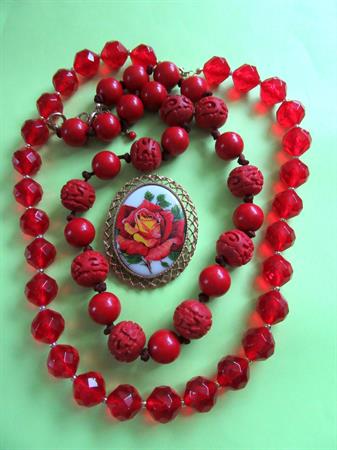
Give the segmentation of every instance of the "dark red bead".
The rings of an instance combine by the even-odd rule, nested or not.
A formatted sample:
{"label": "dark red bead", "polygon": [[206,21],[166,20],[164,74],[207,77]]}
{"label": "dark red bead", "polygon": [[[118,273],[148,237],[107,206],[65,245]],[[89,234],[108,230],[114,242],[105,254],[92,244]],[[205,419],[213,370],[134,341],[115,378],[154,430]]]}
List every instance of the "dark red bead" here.
{"label": "dark red bead", "polygon": [[12,159],[12,162],[15,169],[17,171],[22,175],[27,175],[32,176],[36,174],[39,170],[41,166],[42,161],[40,155],[32,148],[26,147],[28,148],[22,148],[14,152]]}
{"label": "dark red bead", "polygon": [[103,78],[97,85],[96,90],[97,95],[101,97],[103,104],[108,106],[112,106],[116,105],[123,94],[123,89],[121,83],[113,77]]}
{"label": "dark red bead", "polygon": [[121,164],[120,160],[116,154],[110,151],[103,151],[96,154],[92,161],[92,169],[96,176],[101,179],[111,179],[118,175],[121,168]]}
{"label": "dark red bead", "polygon": [[127,122],[128,125],[131,125],[138,121],[144,114],[144,107],[142,102],[138,96],[131,94],[124,94],[119,100],[117,106],[117,112],[119,117]]}
{"label": "dark red bead", "polygon": [[303,105],[298,101],[284,101],[277,110],[276,115],[277,121],[282,127],[289,128],[294,126],[300,124],[304,117],[305,111]]}
{"label": "dark red bead", "polygon": [[142,88],[140,96],[143,103],[146,109],[153,112],[158,111],[167,96],[167,92],[166,88],[162,84],[155,81],[149,81]]}
{"label": "dark red bead", "polygon": [[104,380],[102,376],[99,372],[94,372],[92,371],[77,375],[73,383],[73,393],[75,401],[81,406],[90,407],[94,406],[103,402],[105,397],[105,384]]}
{"label": "dark red bead", "polygon": [[71,118],[64,121],[62,125],[60,130],[61,136],[65,143],[71,146],[82,146],[86,144],[88,138],[89,126],[88,124],[79,118]]}
{"label": "dark red bead", "polygon": [[96,322],[103,325],[111,325],[118,317],[120,313],[121,309],[120,301],[117,296],[109,292],[102,292],[93,296],[90,301],[88,307],[88,311],[91,318]]}
{"label": "dark red bead", "polygon": [[137,390],[131,385],[124,384],[118,386],[115,390],[111,392],[107,399],[106,403],[109,410],[113,417],[121,421],[129,420],[135,416],[141,408],[142,404],[142,400]]}
{"label": "dark red bead", "polygon": [[258,85],[260,81],[260,77],[257,70],[255,66],[244,64],[235,70],[232,74],[233,83],[236,90],[245,94]]}
{"label": "dark red bead", "polygon": [[198,339],[204,336],[210,329],[212,325],[212,314],[209,308],[204,304],[197,300],[184,300],[175,310],[173,320],[176,331],[186,339]]}
{"label": "dark red bead", "polygon": [[88,78],[93,77],[97,72],[99,67],[100,57],[95,53],[87,49],[84,49],[76,54],[73,65],[76,72],[82,76]]}
{"label": "dark red bead", "polygon": [[47,214],[43,211],[39,209],[33,208],[29,208],[23,214],[20,219],[20,227],[24,233],[30,236],[34,236],[41,235],[45,233],[49,227],[49,218]]}
{"label": "dark red bead", "polygon": [[178,67],[174,63],[167,61],[162,62],[158,63],[154,71],[153,77],[155,81],[159,82],[163,85],[169,90],[173,88],[173,87],[177,85],[181,77]]}
{"label": "dark red bead", "polygon": [[52,114],[57,112],[62,113],[63,111],[63,104],[60,95],[57,93],[45,93],[41,95],[37,101],[37,108],[39,113],[41,117],[47,118]]}
{"label": "dark red bead", "polygon": [[69,378],[73,377],[76,373],[79,362],[79,354],[76,348],[69,345],[57,345],[52,347],[50,351],[48,356],[47,363],[48,372],[55,377],[60,378]]}
{"label": "dark red bead", "polygon": [[126,89],[132,92],[140,91],[143,87],[149,80],[149,76],[147,72],[146,68],[140,65],[131,65],[124,70],[123,77],[123,81]]}
{"label": "dark red bead", "polygon": [[213,381],[201,376],[197,376],[189,381],[186,385],[186,387],[183,398],[186,405],[191,407],[199,412],[208,412],[214,405],[216,401],[217,387],[216,383]]}
{"label": "dark red bead", "polygon": [[262,225],[264,220],[264,216],[263,211],[259,206],[253,203],[243,203],[237,207],[233,214],[233,222],[235,227],[243,231],[255,231],[259,229]]}
{"label": "dark red bead", "polygon": [[294,127],[286,132],[282,140],[282,146],[283,150],[293,156],[300,156],[310,148],[311,142],[311,137],[309,132],[299,127]]}
{"label": "dark red bead", "polygon": [[36,238],[26,247],[25,254],[26,259],[28,263],[32,266],[37,269],[44,269],[53,263],[56,255],[56,251],[55,246],[45,239],[43,238]]}
{"label": "dark red bead", "polygon": [[207,96],[202,98],[196,103],[195,108],[195,119],[197,126],[203,129],[212,130],[218,129],[226,122],[228,114],[228,110],[227,106],[224,101],[220,98],[215,96]]}
{"label": "dark red bead", "polygon": [[206,79],[210,86],[218,86],[223,81],[228,78],[230,72],[230,68],[225,58],[214,56],[204,64],[203,68],[203,72]]}
{"label": "dark red bead", "polygon": [[193,118],[194,110],[194,106],[190,99],[184,96],[180,95],[170,95],[165,98],[160,109],[160,117],[167,125],[172,126],[182,126],[186,125],[191,122]]}
{"label": "dark red bead", "polygon": [[276,287],[281,286],[287,283],[291,278],[293,271],[291,264],[281,255],[275,254],[266,259],[263,263],[262,274],[266,281],[268,281],[272,286]]}
{"label": "dark red bead", "polygon": [[181,87],[181,94],[185,96],[190,99],[194,103],[198,101],[209,91],[209,87],[207,81],[203,78],[199,76],[194,75],[182,80]]}
{"label": "dark red bead", "polygon": [[217,264],[214,264],[209,266],[202,270],[199,277],[199,287],[203,293],[209,296],[221,296],[225,294],[229,289],[231,285],[231,278],[229,272],[223,267]]}
{"label": "dark red bead", "polygon": [[309,176],[309,171],[308,166],[299,160],[300,159],[294,159],[290,160],[281,166],[280,171],[280,178],[288,187],[292,187],[296,188],[300,186],[306,182]]}
{"label": "dark red bead", "polygon": [[131,162],[134,167],[138,170],[145,172],[152,171],[160,167],[162,160],[162,155],[160,146],[158,142],[151,138],[147,137],[143,137],[132,144],[130,153],[131,157]]}
{"label": "dark red bead", "polygon": [[49,304],[57,296],[58,290],[58,286],[55,280],[46,274],[44,273],[37,273],[26,285],[25,290],[25,294],[29,302],[37,306],[45,306]]}
{"label": "dark red bead", "polygon": [[149,66],[155,66],[157,63],[157,59],[154,51],[152,47],[149,46],[144,44],[140,44],[135,48],[131,51],[130,56],[132,63],[135,64],[141,65],[146,68]]}
{"label": "dark red bead", "polygon": [[61,201],[63,206],[71,211],[82,212],[86,211],[92,207],[95,201],[95,190],[91,184],[82,180],[72,179],[67,182],[62,188],[61,193]]}
{"label": "dark red bead", "polygon": [[65,97],[69,97],[77,90],[78,86],[78,80],[76,74],[73,70],[63,69],[59,69],[53,77],[53,83],[55,90]]}
{"label": "dark red bead", "polygon": [[122,321],[113,327],[108,338],[108,347],[111,353],[118,361],[127,362],[132,362],[140,356],[141,352],[145,345],[146,341],[146,337],[144,331],[137,323],[130,321]]}
{"label": "dark red bead", "polygon": [[29,178],[24,178],[16,184],[13,189],[13,193],[16,201],[17,202],[26,207],[34,206],[42,199],[43,191],[41,185],[34,180]]}
{"label": "dark red bead", "polygon": [[163,149],[171,155],[174,156],[180,155],[182,153],[188,148],[190,142],[189,135],[185,129],[180,127],[169,127],[163,132],[161,139],[161,144]]}
{"label": "dark red bead", "polygon": [[234,196],[239,197],[244,197],[248,195],[256,195],[260,193],[263,187],[264,178],[262,173],[256,166],[250,165],[244,165],[235,168],[229,173],[227,184],[230,191]]}
{"label": "dark red bead", "polygon": [[161,423],[166,423],[174,419],[180,410],[182,405],[180,396],[171,387],[167,386],[159,386],[154,389],[146,401],[146,408],[147,410],[155,420]]}
{"label": "dark red bead", "polygon": [[115,115],[110,112],[103,112],[98,114],[95,118],[93,122],[93,128],[95,132],[97,138],[105,142],[108,142],[115,138],[120,134],[121,130],[121,125],[119,119]]}
{"label": "dark red bead", "polygon": [[292,189],[288,189],[277,194],[273,202],[272,207],[277,214],[278,214],[280,218],[288,219],[299,215],[303,208],[303,203],[301,199],[296,192]]}
{"label": "dark red bead", "polygon": [[249,377],[249,363],[247,359],[242,357],[229,355],[224,358],[218,363],[217,378],[218,383],[223,387],[230,389],[236,390],[241,389],[245,387],[248,381]]}
{"label": "dark red bead", "polygon": [[266,231],[266,239],[275,251],[283,251],[292,246],[296,238],[294,230],[284,221],[280,220],[269,225]]}
{"label": "dark red bead", "polygon": [[180,352],[181,345],[178,338],[176,334],[170,330],[162,329],[155,332],[150,338],[148,343],[148,347],[149,353],[152,359],[159,363],[163,364],[167,364],[172,362],[179,356]]}
{"label": "dark red bead", "polygon": [[62,333],[64,329],[64,320],[61,314],[53,310],[49,309],[44,309],[39,312],[35,317],[32,322],[31,327],[31,332],[33,336],[37,341],[49,344],[55,343]]}
{"label": "dark red bead", "polygon": [[233,132],[225,132],[216,139],[215,148],[218,157],[224,160],[229,160],[237,158],[241,155],[244,147],[244,143],[241,136],[237,133]]}
{"label": "dark red bead", "polygon": [[287,315],[289,311],[287,302],[280,293],[281,292],[273,290],[264,294],[260,296],[258,300],[256,309],[262,319],[266,324],[273,325],[280,322],[284,320]]}
{"label": "dark red bead", "polygon": [[108,41],[105,45],[101,53],[101,58],[108,67],[113,70],[117,70],[124,65],[129,53],[127,49],[118,41]]}
{"label": "dark red bead", "polygon": [[242,343],[247,358],[251,361],[264,360],[270,357],[274,353],[274,349],[275,345],[273,337],[271,333],[267,327],[251,328],[246,332],[243,338]]}
{"label": "dark red bead", "polygon": [[49,131],[45,121],[42,119],[31,119],[25,121],[21,129],[21,133],[24,140],[27,144],[34,146],[41,146],[45,144],[48,140],[49,136]]}
{"label": "dark red bead", "polygon": [[89,245],[93,241],[95,237],[95,228],[91,222],[84,218],[74,218],[68,222],[64,230],[64,235],[68,243],[76,247],[85,247]]}
{"label": "dark red bead", "polygon": [[261,82],[260,91],[260,96],[262,101],[266,104],[270,106],[281,102],[285,99],[286,95],[286,83],[280,79],[276,77],[272,77]]}
{"label": "dark red bead", "polygon": [[75,282],[81,286],[88,287],[93,287],[98,284],[105,281],[109,270],[109,265],[105,257],[99,252],[92,250],[86,250],[74,258],[74,259],[71,265],[71,275]]}
{"label": "dark red bead", "polygon": [[252,259],[254,250],[254,245],[252,239],[246,234],[240,230],[234,229],[221,234],[216,244],[217,255],[223,257],[226,263],[232,266],[237,267],[248,263]]}

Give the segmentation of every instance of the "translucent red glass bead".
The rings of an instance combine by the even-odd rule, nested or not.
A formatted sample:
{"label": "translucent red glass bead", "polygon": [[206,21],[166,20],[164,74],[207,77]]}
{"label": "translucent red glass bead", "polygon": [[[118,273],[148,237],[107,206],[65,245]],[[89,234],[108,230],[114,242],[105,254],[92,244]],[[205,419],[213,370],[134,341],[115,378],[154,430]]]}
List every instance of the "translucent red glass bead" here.
{"label": "translucent red glass bead", "polygon": [[288,161],[280,167],[280,179],[289,187],[297,188],[306,182],[309,176],[309,171],[308,166],[298,159],[294,158],[294,159]]}
{"label": "translucent red glass bead", "polygon": [[36,316],[32,322],[31,327],[31,332],[34,338],[38,341],[49,344],[56,342],[59,337],[62,333],[64,329],[64,320],[61,314],[53,310],[49,309],[44,309],[39,312]]}
{"label": "translucent red glass bead", "polygon": [[217,386],[215,382],[204,377],[199,376],[192,379],[187,383],[183,398],[186,405],[191,407],[199,412],[207,412],[214,406],[216,399],[217,390]]}
{"label": "translucent red glass bead", "polygon": [[262,101],[266,104],[270,106],[281,102],[285,99],[286,95],[286,83],[280,79],[276,77],[272,77],[261,82],[260,91],[260,96]]}
{"label": "translucent red glass bead", "polygon": [[24,178],[14,186],[13,193],[16,201],[22,205],[26,207],[35,206],[41,200],[43,193],[41,185],[34,180],[29,178]]}
{"label": "translucent red glass bead", "polygon": [[14,152],[12,159],[13,166],[17,172],[18,172],[22,175],[27,175],[31,176],[36,174],[39,170],[41,166],[42,161],[40,156],[33,148],[27,147],[18,150]]}
{"label": "translucent red glass bead", "polygon": [[101,53],[101,58],[103,61],[110,69],[115,70],[119,69],[125,62],[128,56],[128,50],[118,41],[111,41],[106,43]]}
{"label": "translucent red glass bead", "polygon": [[28,301],[37,306],[45,306],[49,304],[57,295],[58,291],[58,286],[56,280],[44,273],[37,273],[26,285],[25,290],[25,294]]}
{"label": "translucent red glass bead", "polygon": [[75,401],[80,405],[87,407],[91,407],[103,402],[105,395],[105,383],[101,373],[91,371],[89,372],[77,375],[73,383],[73,393]]}
{"label": "translucent red glass bead", "polygon": [[107,399],[106,403],[111,415],[120,421],[128,420],[134,417],[138,412],[141,408],[142,404],[142,400],[137,390],[132,385],[124,384],[118,386],[115,390],[110,393]]}
{"label": "translucent red glass bead", "polygon": [[203,68],[203,72],[206,79],[210,86],[217,86],[229,76],[230,72],[230,68],[225,58],[214,56],[204,64]]}
{"label": "translucent red glass bead", "polygon": [[232,74],[233,83],[236,90],[243,93],[247,93],[252,89],[259,84],[260,80],[259,74],[255,66],[244,64],[235,70]]}
{"label": "translucent red glass bead", "polygon": [[24,140],[27,144],[34,146],[41,146],[45,144],[48,140],[49,136],[49,131],[47,126],[45,120],[41,119],[31,119],[25,121],[21,129],[21,133]]}
{"label": "translucent red glass bead", "polygon": [[171,387],[167,386],[161,386],[155,388],[150,395],[146,401],[146,408],[147,410],[153,418],[155,420],[161,423],[166,423],[170,421],[175,418],[179,411],[182,405],[180,396]]}
{"label": "translucent red glass bead", "polygon": [[299,127],[294,127],[287,131],[284,136],[282,140],[282,147],[284,151],[293,156],[300,156],[310,148],[311,142],[311,137],[309,132]]}
{"label": "translucent red glass bead", "polygon": [[53,79],[53,84],[56,91],[60,93],[64,97],[69,97],[77,90],[78,86],[78,79],[76,75],[75,71],[66,69],[60,69],[54,74]]}
{"label": "translucent red glass bead", "polygon": [[60,95],[57,93],[45,93],[41,95],[37,101],[37,108],[39,113],[41,117],[47,118],[52,114],[57,112],[62,113],[63,111],[63,104]]}
{"label": "translucent red glass bead", "polygon": [[298,101],[284,101],[277,110],[276,115],[277,121],[282,127],[289,128],[300,123],[304,119],[305,111],[303,105]]}
{"label": "translucent red glass bead", "polygon": [[154,51],[152,47],[149,46],[144,44],[140,44],[130,52],[130,57],[133,64],[137,64],[143,66],[143,67],[154,66],[157,64],[157,58]]}
{"label": "translucent red glass bead", "polygon": [[28,208],[25,212],[20,219],[20,227],[24,233],[30,236],[35,236],[43,234],[48,230],[49,226],[49,218],[45,211],[35,208]]}
{"label": "translucent red glass bead", "polygon": [[284,221],[280,220],[268,226],[266,233],[266,239],[271,246],[275,251],[283,251],[292,246],[296,238],[294,230]]}
{"label": "translucent red glass bead", "polygon": [[245,353],[248,359],[252,361],[260,360],[264,360],[270,357],[274,353],[274,349],[275,345],[273,337],[270,331],[267,327],[251,328],[246,332],[243,338],[242,343]]}
{"label": "translucent red glass bead", "polygon": [[56,250],[53,244],[43,238],[36,238],[26,247],[25,254],[26,259],[28,263],[32,266],[37,269],[44,269],[50,265],[54,261],[56,254]]}
{"label": "translucent red glass bead", "polygon": [[277,194],[274,199],[272,206],[273,210],[278,214],[280,218],[288,219],[297,216],[302,211],[303,207],[303,203],[301,199],[296,192],[292,189],[288,189]]}
{"label": "translucent red glass bead", "polygon": [[265,279],[273,286],[278,287],[276,286],[281,286],[288,282],[292,276],[293,270],[291,264],[282,256],[277,254],[271,256],[264,261],[263,265],[262,274]]}
{"label": "translucent red glass bead", "polygon": [[284,320],[288,313],[288,304],[279,291],[274,290],[264,294],[260,296],[258,300],[256,309],[262,319],[266,324],[273,325],[280,322]]}
{"label": "translucent red glass bead", "polygon": [[75,54],[74,65],[73,63],[76,73],[86,78],[93,77],[97,72],[99,67],[100,57],[95,53],[87,49],[85,49]]}
{"label": "translucent red glass bead", "polygon": [[224,358],[220,361],[218,365],[217,376],[217,380],[219,384],[223,387],[235,390],[241,389],[245,387],[248,381],[249,377],[249,364],[248,359],[237,356],[229,355]]}
{"label": "translucent red glass bead", "polygon": [[74,376],[77,370],[79,362],[79,354],[77,350],[73,347],[69,345],[57,345],[52,347],[50,351],[48,356],[47,363],[48,372],[55,377],[60,378],[70,378]]}

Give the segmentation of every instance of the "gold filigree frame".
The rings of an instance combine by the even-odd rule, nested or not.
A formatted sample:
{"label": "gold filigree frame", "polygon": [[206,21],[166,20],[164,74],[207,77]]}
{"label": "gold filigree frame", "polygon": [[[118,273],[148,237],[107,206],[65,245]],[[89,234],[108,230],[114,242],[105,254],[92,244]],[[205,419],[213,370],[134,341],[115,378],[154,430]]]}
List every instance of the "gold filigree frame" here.
{"label": "gold filigree frame", "polygon": [[[195,207],[190,197],[183,187],[171,179],[163,176],[153,174],[151,175],[144,175],[133,179],[126,183],[122,188],[115,196],[110,206],[105,224],[104,235],[104,243],[105,249],[112,271],[123,281],[137,288],[154,288],[165,284],[179,276],[186,267],[193,256],[196,247],[198,235],[198,219]],[[119,257],[115,244],[114,233],[117,214],[121,205],[135,190],[144,185],[157,185],[162,186],[172,192],[179,200],[183,209],[186,219],[185,241],[178,257],[174,263],[167,269],[159,274],[155,277],[149,278],[138,275],[131,271],[123,262]]]}

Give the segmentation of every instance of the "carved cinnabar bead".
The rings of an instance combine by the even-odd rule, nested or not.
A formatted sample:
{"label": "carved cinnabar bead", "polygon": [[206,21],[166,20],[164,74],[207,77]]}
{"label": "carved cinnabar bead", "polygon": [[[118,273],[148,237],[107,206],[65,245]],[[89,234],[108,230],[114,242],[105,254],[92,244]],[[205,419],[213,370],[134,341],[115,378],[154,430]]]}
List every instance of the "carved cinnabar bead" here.
{"label": "carved cinnabar bead", "polygon": [[161,118],[167,125],[172,126],[182,126],[191,122],[194,112],[194,105],[190,99],[182,95],[169,95],[164,101],[160,109],[160,114]]}
{"label": "carved cinnabar bead", "polygon": [[214,130],[219,128],[226,122],[228,114],[228,109],[225,103],[221,98],[214,96],[208,96],[204,97],[196,103],[195,112],[195,118],[197,126],[204,129]]}
{"label": "carved cinnabar bead", "polygon": [[148,137],[144,137],[134,142],[130,150],[131,158],[131,162],[135,168],[143,172],[151,171],[157,169],[161,165],[162,159],[161,149],[159,143],[153,139]]}
{"label": "carved cinnabar bead", "polygon": [[257,195],[262,189],[264,180],[263,176],[261,172],[257,167],[250,165],[246,165],[235,168],[229,175],[227,184],[229,189],[234,196],[239,197],[243,197],[247,195]]}
{"label": "carved cinnabar bead", "polygon": [[131,362],[138,358],[146,342],[146,338],[143,330],[137,323],[130,321],[122,321],[113,327],[108,339],[108,347],[111,353],[118,361],[127,362]]}
{"label": "carved cinnabar bead", "polygon": [[63,187],[61,191],[61,201],[64,207],[72,211],[76,211],[81,212],[86,211],[91,208],[94,203],[95,199],[95,191],[91,184],[82,180],[78,179],[72,179],[67,182]]}
{"label": "carved cinnabar bead", "polygon": [[109,270],[109,266],[107,261],[104,256],[100,253],[96,251],[91,250],[87,250],[77,256],[73,261],[71,267],[71,274],[76,283],[82,286],[88,287],[92,287],[99,283],[103,282],[106,278]]}
{"label": "carved cinnabar bead", "polygon": [[198,339],[205,335],[211,327],[212,323],[212,313],[206,305],[196,300],[185,300],[176,308],[173,319],[175,328],[180,335],[187,339]]}
{"label": "carved cinnabar bead", "polygon": [[228,231],[221,234],[218,240],[216,245],[217,255],[223,257],[227,264],[231,266],[240,266],[248,263],[251,259],[253,255],[254,250],[254,246],[253,242],[250,237],[248,237],[246,233],[236,229],[234,230]]}

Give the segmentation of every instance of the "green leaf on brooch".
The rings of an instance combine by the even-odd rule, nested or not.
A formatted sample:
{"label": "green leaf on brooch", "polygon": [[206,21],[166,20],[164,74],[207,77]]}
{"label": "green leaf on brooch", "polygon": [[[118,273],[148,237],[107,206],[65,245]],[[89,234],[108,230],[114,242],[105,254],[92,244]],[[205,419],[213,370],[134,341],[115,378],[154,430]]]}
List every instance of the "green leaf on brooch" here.
{"label": "green leaf on brooch", "polygon": [[168,258],[172,260],[172,261],[176,261],[180,254],[180,252],[178,251],[172,251],[168,256]]}
{"label": "green leaf on brooch", "polygon": [[160,207],[164,209],[172,205],[171,204],[171,203],[166,200],[165,195],[166,194],[159,194],[157,197],[157,203]]}
{"label": "green leaf on brooch", "polygon": [[161,261],[161,265],[166,268],[170,266],[167,262],[163,261]]}
{"label": "green leaf on brooch", "polygon": [[144,197],[147,200],[151,202],[154,198],[154,196],[150,191],[146,191]]}
{"label": "green leaf on brooch", "polygon": [[171,208],[171,211],[174,216],[174,218],[175,220],[179,220],[183,219],[183,214],[181,210],[178,205],[175,205],[175,206]]}
{"label": "green leaf on brooch", "polygon": [[128,264],[137,264],[141,262],[142,261],[142,257],[139,255],[130,255],[126,253],[122,253],[123,257],[124,257]]}

